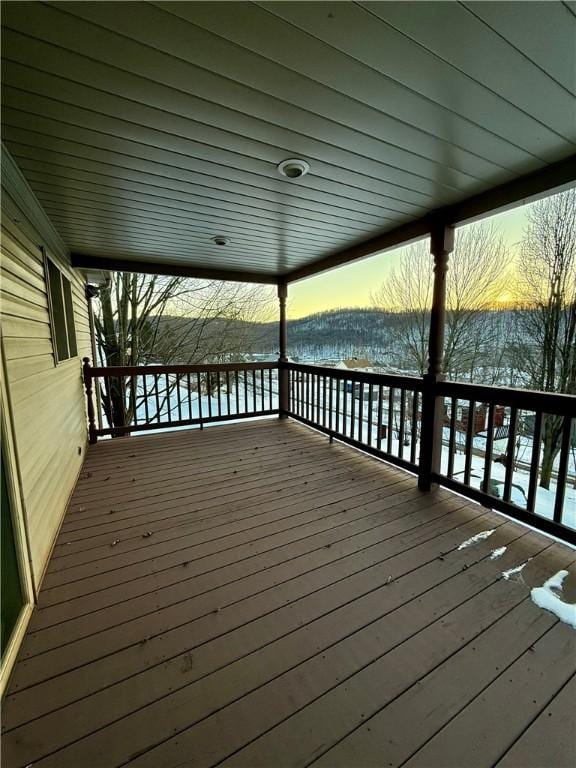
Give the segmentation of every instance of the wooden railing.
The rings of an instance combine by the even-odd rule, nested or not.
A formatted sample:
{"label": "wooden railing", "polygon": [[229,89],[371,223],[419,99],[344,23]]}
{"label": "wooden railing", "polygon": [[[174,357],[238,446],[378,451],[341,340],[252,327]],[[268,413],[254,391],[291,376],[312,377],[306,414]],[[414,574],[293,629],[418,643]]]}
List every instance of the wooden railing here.
{"label": "wooden railing", "polygon": [[[433,481],[541,529],[576,543],[573,530],[576,526],[576,499],[567,499],[567,491],[575,488],[576,434],[576,397],[542,392],[443,381],[436,384],[442,416],[442,463],[439,471],[433,474]],[[539,484],[543,475],[547,475],[546,488]],[[557,446],[556,452],[545,448],[546,443]]]}
{"label": "wooden railing", "polygon": [[83,371],[87,396],[90,440],[94,443],[99,436],[111,435],[115,436],[135,432],[188,426],[278,414],[278,364],[274,362],[201,365],[158,365],[131,367],[92,367],[85,357]]}
{"label": "wooden railing", "polygon": [[[572,491],[576,480],[574,467],[576,450],[576,399],[572,396],[460,383],[436,382],[413,377],[385,375],[287,363],[281,365],[289,374],[287,415],[335,438],[418,474],[421,487],[436,483],[556,536],[576,544],[576,505]],[[543,470],[543,438],[547,430],[556,430],[559,448],[550,467],[549,489],[538,486]],[[433,424],[432,451],[437,457],[437,467],[423,451],[422,430],[427,422]],[[426,407],[434,409],[433,415],[422,412]]]}
{"label": "wooden railing", "polygon": [[[101,436],[180,427],[272,415],[290,417],[339,440],[417,474],[423,491],[436,483],[576,545],[576,399],[572,396],[442,381],[434,379],[372,373],[282,362],[184,366],[91,367],[87,359],[83,360],[91,443]],[[542,447],[547,443],[557,446],[552,456]]]}
{"label": "wooden railing", "polygon": [[423,383],[421,379],[401,376],[383,375],[288,363],[289,377],[289,402],[288,415],[329,435],[411,471],[418,471],[420,408]]}

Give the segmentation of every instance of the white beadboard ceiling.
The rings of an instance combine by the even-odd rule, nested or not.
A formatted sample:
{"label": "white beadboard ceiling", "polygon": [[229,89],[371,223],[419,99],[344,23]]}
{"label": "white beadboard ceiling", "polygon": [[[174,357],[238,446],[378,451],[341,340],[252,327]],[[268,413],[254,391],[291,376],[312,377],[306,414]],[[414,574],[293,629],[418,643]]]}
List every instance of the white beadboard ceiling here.
{"label": "white beadboard ceiling", "polygon": [[[576,151],[576,5],[571,2],[138,2],[11,2],[3,4],[3,140],[71,252],[81,255],[170,267],[229,271],[266,280],[298,276],[375,248],[361,244],[493,189],[546,169],[563,167],[562,182]],[[278,175],[276,165],[289,157],[301,157],[311,164],[310,175],[290,181]],[[232,239],[226,247],[215,246],[210,239],[219,234]]]}

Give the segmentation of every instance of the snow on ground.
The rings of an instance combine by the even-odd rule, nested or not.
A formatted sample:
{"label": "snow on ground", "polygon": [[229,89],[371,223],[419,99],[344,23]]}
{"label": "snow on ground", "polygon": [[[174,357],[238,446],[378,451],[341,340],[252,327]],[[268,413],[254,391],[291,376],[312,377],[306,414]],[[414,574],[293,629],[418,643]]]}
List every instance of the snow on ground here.
{"label": "snow on ground", "polygon": [[570,604],[563,601],[558,593],[562,591],[563,580],[568,576],[568,571],[561,570],[546,581],[542,587],[536,587],[531,590],[531,597],[533,601],[537,606],[554,614],[563,622],[576,629],[576,604]]}

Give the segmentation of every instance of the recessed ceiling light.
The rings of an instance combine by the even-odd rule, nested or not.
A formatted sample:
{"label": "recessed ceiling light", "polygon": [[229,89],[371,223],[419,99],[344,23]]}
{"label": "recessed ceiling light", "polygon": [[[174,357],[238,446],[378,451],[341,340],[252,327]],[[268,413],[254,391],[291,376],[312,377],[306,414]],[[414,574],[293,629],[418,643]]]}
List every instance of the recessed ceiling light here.
{"label": "recessed ceiling light", "polygon": [[293,159],[288,159],[280,163],[277,167],[279,173],[284,176],[291,179],[299,178],[307,174],[310,170],[310,164],[304,160],[292,158]]}
{"label": "recessed ceiling light", "polygon": [[215,236],[212,240],[216,245],[220,246],[224,246],[228,245],[231,241],[229,237],[223,236]]}

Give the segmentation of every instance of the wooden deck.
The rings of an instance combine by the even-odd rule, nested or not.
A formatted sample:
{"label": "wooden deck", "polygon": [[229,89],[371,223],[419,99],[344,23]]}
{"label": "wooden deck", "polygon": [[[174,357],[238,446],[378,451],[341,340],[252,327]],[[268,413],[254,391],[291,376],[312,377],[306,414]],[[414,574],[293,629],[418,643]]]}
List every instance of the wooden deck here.
{"label": "wooden deck", "polygon": [[[358,768],[365,766],[559,768],[576,764],[573,713],[576,683],[576,632],[533,604],[529,589],[575,561],[576,552],[447,491],[420,494],[413,477],[295,423],[271,420],[101,442],[90,450],[58,540],[3,709],[3,765],[66,768],[245,766],[316,766]],[[459,550],[461,542],[486,529],[495,529],[490,538]],[[501,572],[529,561],[523,571],[506,581]],[[503,556],[491,560],[491,550],[506,546]]]}

